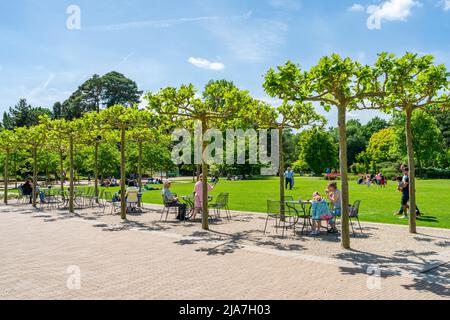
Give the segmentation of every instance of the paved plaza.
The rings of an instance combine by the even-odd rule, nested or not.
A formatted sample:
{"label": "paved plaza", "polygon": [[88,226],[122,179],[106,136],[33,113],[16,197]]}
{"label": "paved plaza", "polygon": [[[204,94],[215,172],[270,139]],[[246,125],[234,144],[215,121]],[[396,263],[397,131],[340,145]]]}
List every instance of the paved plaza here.
{"label": "paved plaza", "polygon": [[167,222],[160,220],[161,206],[146,205],[143,215],[128,215],[128,221],[122,222],[118,216],[99,208],[80,210],[73,214],[58,210],[35,210],[28,206],[0,206],[0,299],[316,299],[450,299],[450,230],[423,228],[415,235],[408,234],[407,227],[381,224],[363,223],[364,233],[352,237],[352,251],[341,250],[339,239],[333,235],[323,235],[317,238],[288,230],[284,239],[275,233],[274,222],[269,220],[268,234],[263,235],[265,215],[232,211],[232,222],[222,218],[211,222],[211,232],[202,231],[199,222],[177,222],[172,215]]}

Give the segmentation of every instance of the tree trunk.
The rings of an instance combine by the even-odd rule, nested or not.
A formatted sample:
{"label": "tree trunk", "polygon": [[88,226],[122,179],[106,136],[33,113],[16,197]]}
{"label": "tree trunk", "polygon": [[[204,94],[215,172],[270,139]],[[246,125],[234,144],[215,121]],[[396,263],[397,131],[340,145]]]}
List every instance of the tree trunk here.
{"label": "tree trunk", "polygon": [[60,151],[60,177],[61,191],[65,190],[64,189],[65,178],[64,175],[64,164],[63,153],[64,152]]}
{"label": "tree trunk", "polygon": [[95,150],[94,159],[95,165],[94,163],[95,168],[95,172],[94,173],[95,177],[94,178],[94,186],[96,202],[98,205],[99,201],[98,196],[99,196],[99,192],[98,179],[99,175],[98,160],[99,146],[97,142],[95,144]]}
{"label": "tree trunk", "polygon": [[69,163],[70,161],[69,168],[70,175],[69,188],[69,211],[70,213],[74,213],[74,181],[75,177],[74,172],[74,143],[73,138],[71,135],[69,138]]}
{"label": "tree trunk", "polygon": [[32,205],[35,209],[37,206],[37,148],[35,145],[33,148],[32,154],[33,152],[33,188],[32,201]]}
{"label": "tree trunk", "polygon": [[203,176],[202,183],[202,198],[203,196],[202,203],[202,226],[203,230],[209,230],[209,221],[208,200],[208,166],[206,162],[206,156],[205,152],[208,145],[207,141],[204,141],[204,135],[207,130],[206,120],[203,120],[202,123],[202,172]]}
{"label": "tree trunk", "polygon": [[279,141],[279,146],[278,150],[279,156],[279,183],[280,205],[280,217],[281,221],[284,221],[285,217],[285,203],[284,205],[285,198],[285,194],[284,173],[285,170],[284,165],[283,144],[283,128],[279,128],[278,131]]}
{"label": "tree trunk", "polygon": [[14,169],[15,180],[14,178],[15,182],[15,188],[17,191],[18,187],[18,182],[17,165],[17,156],[14,152],[13,157],[14,168],[13,171]]}
{"label": "tree trunk", "polygon": [[196,181],[199,181],[200,176],[201,172],[201,165],[196,165]]}
{"label": "tree trunk", "polygon": [[46,171],[46,182],[48,187],[51,183],[50,180],[51,180],[50,178],[50,174],[48,166],[48,163],[47,163],[45,171]]}
{"label": "tree trunk", "polygon": [[9,174],[9,167],[8,169],[9,163],[9,154],[10,154],[9,150],[6,150],[5,158],[4,163],[4,204],[8,205],[8,192]]}
{"label": "tree trunk", "polygon": [[414,234],[417,233],[416,220],[416,202],[415,179],[415,166],[414,157],[413,138],[411,122],[412,118],[412,108],[406,108],[406,140],[408,157],[409,179],[409,196],[410,194],[409,203],[410,212],[409,217],[409,227],[410,233]]}
{"label": "tree trunk", "polygon": [[[138,143],[138,184],[139,192],[142,192],[142,161],[143,155],[142,157],[143,151],[143,144],[141,140],[139,140]],[[138,207],[141,208],[141,199],[139,199],[138,202]]]}
{"label": "tree trunk", "polygon": [[346,110],[345,106],[339,106],[338,109],[339,133],[340,161],[341,187],[341,217],[342,227],[341,244],[344,249],[350,249],[350,241],[349,218],[349,193],[348,180],[347,173],[348,175],[347,160],[347,143],[346,120]]}
{"label": "tree trunk", "polygon": [[126,131],[124,126],[122,126],[121,131],[121,168],[120,172],[121,176],[121,217],[124,220],[126,220],[126,190],[125,186],[126,182],[126,170],[125,166],[126,164],[125,151],[125,147]]}

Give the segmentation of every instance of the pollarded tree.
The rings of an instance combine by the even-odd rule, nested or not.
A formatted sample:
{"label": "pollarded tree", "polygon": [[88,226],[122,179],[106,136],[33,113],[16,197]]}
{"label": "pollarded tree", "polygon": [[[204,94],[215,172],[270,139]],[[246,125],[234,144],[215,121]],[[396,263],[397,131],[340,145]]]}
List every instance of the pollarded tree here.
{"label": "pollarded tree", "polygon": [[41,117],[41,125],[47,129],[48,131],[52,133],[53,137],[67,143],[68,144],[69,166],[69,210],[72,214],[74,211],[74,202],[75,196],[74,189],[75,185],[74,164],[74,149],[77,143],[79,143],[84,135],[83,129],[84,129],[82,121],[78,119],[76,120],[68,121],[64,119],[60,119],[52,120],[48,117]]}
{"label": "pollarded tree", "polygon": [[[141,121],[134,126],[131,130],[127,132],[128,137],[127,141],[132,141],[136,142],[138,155],[137,162],[138,186],[141,191],[143,187],[142,179],[143,173],[143,154],[144,156],[143,147],[145,142],[157,143],[161,146],[168,146],[170,141],[169,137],[161,132],[162,126],[158,124],[156,119],[151,119],[147,118],[147,121]],[[139,201],[138,206],[141,207],[141,201]]]}
{"label": "pollarded tree", "polygon": [[369,97],[383,95],[379,79],[380,75],[377,70],[368,66],[364,66],[348,58],[343,59],[337,53],[327,57],[321,58],[318,64],[307,71],[303,71],[301,67],[289,61],[275,70],[270,68],[265,77],[264,88],[270,96],[294,103],[315,102],[319,103],[328,111],[333,106],[337,108],[338,114],[340,157],[341,189],[342,223],[342,248],[350,249],[349,214],[349,197],[348,178],[346,117],[347,111],[356,108],[362,100]]}
{"label": "pollarded tree", "polygon": [[49,131],[48,138],[48,147],[57,152],[59,156],[60,185],[60,189],[64,191],[65,177],[64,160],[67,153],[68,153],[69,147],[68,143],[65,139],[65,136],[58,132],[54,131]]}
{"label": "pollarded tree", "polygon": [[155,94],[151,93],[147,94],[146,98],[148,102],[148,109],[154,111],[159,115],[169,117],[172,122],[186,128],[186,124],[192,124],[193,121],[200,121],[202,128],[202,160],[203,186],[202,213],[202,227],[205,231],[209,229],[208,218],[208,189],[207,185],[208,167],[206,159],[206,152],[208,144],[204,136],[208,129],[216,125],[222,127],[224,122],[240,117],[247,107],[252,103],[252,99],[246,91],[239,90],[233,83],[225,80],[210,81],[206,86],[201,98],[196,95],[196,90],[192,84],[188,85],[183,85],[179,88],[170,87],[166,88]]}
{"label": "pollarded tree", "polygon": [[121,217],[124,221],[126,218],[126,153],[126,132],[139,125],[139,124],[151,122],[152,116],[148,111],[139,109],[135,107],[126,107],[122,105],[116,105],[100,112],[100,118],[105,122],[105,130],[118,130],[120,135],[119,142],[120,140],[121,164],[121,168],[120,172],[121,178]]}
{"label": "pollarded tree", "polygon": [[[384,74],[385,82],[384,80],[383,88],[386,94],[383,98],[371,97],[368,100],[369,108],[377,108],[387,111],[397,110],[405,113],[405,124],[406,142],[408,158],[409,176],[410,206],[410,212],[414,213],[416,208],[414,145],[413,143],[414,135],[412,124],[413,113],[418,109],[443,108],[449,108],[450,104],[450,74],[444,65],[434,65],[434,57],[430,55],[420,56],[418,54],[408,53],[398,59],[394,54],[381,53],[375,66]],[[410,214],[409,224],[411,233],[417,233],[416,222],[416,214]]]}
{"label": "pollarded tree", "polygon": [[0,148],[4,153],[5,157],[4,158],[4,172],[3,176],[4,180],[4,204],[8,204],[8,196],[9,170],[10,155],[14,152],[17,144],[17,137],[13,131],[5,130],[0,130]]}
{"label": "pollarded tree", "polygon": [[40,149],[44,147],[47,142],[48,130],[41,124],[27,128],[28,127],[21,127],[16,129],[15,133],[18,138],[19,145],[22,145],[27,147],[31,150],[32,154],[33,170],[33,183],[32,204],[36,209],[37,203],[37,198],[38,176],[38,153]]}
{"label": "pollarded tree", "polygon": [[257,102],[255,108],[249,108],[249,113],[247,116],[256,119],[259,127],[264,128],[274,129],[278,130],[278,140],[279,174],[280,211],[283,216],[284,212],[284,206],[283,202],[285,197],[285,189],[284,178],[285,166],[283,144],[283,134],[286,129],[302,129],[308,126],[318,125],[322,125],[325,123],[325,119],[321,116],[317,114],[313,105],[309,103],[301,103],[289,104],[288,100],[285,100],[282,105],[277,108],[275,108],[263,102]]}
{"label": "pollarded tree", "polygon": [[83,127],[82,133],[83,131],[84,135],[82,138],[83,142],[88,145],[93,145],[94,149],[94,188],[95,198],[99,201],[98,197],[99,193],[99,148],[101,144],[105,139],[105,135],[109,134],[105,130],[104,125],[105,121],[98,112],[90,112],[83,115],[81,119],[81,123]]}

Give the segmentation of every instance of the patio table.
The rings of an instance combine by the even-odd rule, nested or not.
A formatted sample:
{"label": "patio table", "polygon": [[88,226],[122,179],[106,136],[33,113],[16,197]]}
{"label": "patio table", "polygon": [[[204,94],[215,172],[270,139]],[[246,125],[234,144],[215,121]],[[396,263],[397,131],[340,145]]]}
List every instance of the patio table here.
{"label": "patio table", "polygon": [[[189,208],[189,212],[186,216],[190,219],[194,216],[195,212],[195,199],[194,195],[190,195],[186,196],[182,196],[181,198]],[[213,196],[208,196],[208,200],[210,203],[213,199]]]}
{"label": "patio table", "polygon": [[[301,231],[302,235],[306,226],[307,228],[307,222],[309,222],[309,224],[312,228],[311,215],[311,213],[312,201],[308,200],[304,201],[285,201],[286,206],[294,211],[297,217],[294,222],[293,225],[295,226],[299,221],[302,217],[304,221],[303,226]],[[300,209],[296,206],[300,206],[301,209]]]}

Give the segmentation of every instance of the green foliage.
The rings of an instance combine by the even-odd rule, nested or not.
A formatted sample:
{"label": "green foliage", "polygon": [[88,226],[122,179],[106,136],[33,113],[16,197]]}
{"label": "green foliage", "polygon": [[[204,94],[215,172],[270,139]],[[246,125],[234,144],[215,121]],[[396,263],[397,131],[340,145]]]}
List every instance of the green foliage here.
{"label": "green foliage", "polygon": [[99,145],[99,173],[100,177],[104,178],[112,176],[119,177],[120,159],[120,153],[118,148],[116,144],[110,143],[104,143]]}
{"label": "green foliage", "polygon": [[333,142],[332,137],[329,132],[319,128],[315,128],[302,132],[299,137],[299,148],[300,152],[299,157],[299,162],[307,165],[308,169],[312,170],[317,176],[325,172],[326,168],[335,168],[337,161],[337,147]]}
{"label": "green foliage", "polygon": [[380,131],[389,127],[389,123],[385,120],[379,117],[375,117],[369,121],[364,127],[364,132],[367,140],[369,140],[372,136],[374,134]]}
{"label": "green foliage", "polygon": [[[442,137],[436,119],[428,113],[422,110],[417,110],[413,113],[411,122],[413,133],[413,143],[415,154],[415,158],[419,169],[429,166],[436,165],[435,160],[442,149]],[[394,118],[395,132],[395,143],[400,153],[405,154],[406,152],[405,139],[405,118],[403,114],[399,114],[397,113]]]}
{"label": "green foliage", "polygon": [[396,138],[395,134],[395,130],[392,128],[387,128],[380,131],[376,133],[370,138],[366,151],[364,152],[364,156],[370,164],[370,168],[376,168],[376,164],[380,163],[385,162],[393,161],[397,159],[396,149],[394,143]]}
{"label": "green foliage", "polygon": [[47,109],[40,107],[33,107],[27,103],[26,99],[20,99],[18,103],[13,107],[9,107],[9,113],[5,113],[3,117],[3,128],[11,130],[20,127],[28,127],[39,124],[39,117],[45,115],[51,115],[51,111]]}
{"label": "green foliage", "polygon": [[60,119],[73,119],[82,117],[82,115],[88,112],[94,111],[98,113],[103,108],[108,108],[115,105],[120,104],[127,106],[131,106],[139,103],[142,92],[138,90],[137,84],[132,80],[117,72],[113,71],[102,76],[94,75],[82,84],[79,87],[62,105],[58,103],[54,105],[54,117]]}

